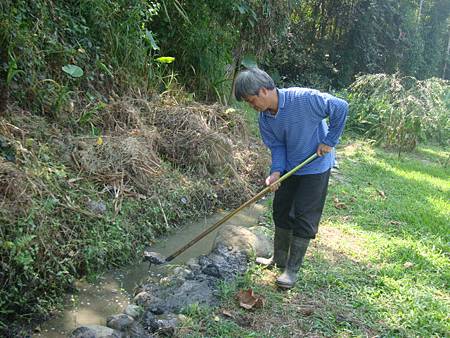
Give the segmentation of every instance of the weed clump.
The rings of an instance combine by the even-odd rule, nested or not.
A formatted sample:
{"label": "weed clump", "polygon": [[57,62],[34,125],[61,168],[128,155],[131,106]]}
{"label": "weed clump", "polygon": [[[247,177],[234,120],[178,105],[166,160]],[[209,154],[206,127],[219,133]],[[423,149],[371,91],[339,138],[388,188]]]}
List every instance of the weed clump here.
{"label": "weed clump", "polygon": [[421,81],[409,76],[402,76],[398,74],[369,74],[357,77],[356,81],[350,86],[349,102],[351,107],[350,112],[349,127],[355,131],[363,133],[389,148],[393,148],[399,152],[406,151],[412,151],[420,141],[436,141],[445,145],[449,142],[450,128],[450,87],[449,82],[438,78],[433,78]]}
{"label": "weed clump", "polygon": [[116,136],[108,136],[100,138],[92,138],[78,141],[72,154],[73,164],[81,173],[90,177],[94,180],[111,186],[126,185],[130,184],[136,188],[141,192],[147,192],[154,178],[162,174],[160,163],[161,163],[155,149],[155,142],[159,135],[154,131],[149,131],[142,133],[127,134]]}
{"label": "weed clump", "polygon": [[31,194],[32,187],[25,173],[21,170],[13,163],[3,159],[0,159],[0,208],[8,213],[10,217],[20,214],[26,213],[31,204],[32,192]]}
{"label": "weed clump", "polygon": [[218,105],[208,106],[197,104],[183,107],[172,106],[154,107],[155,111],[153,117],[155,125],[161,135],[160,148],[163,156],[176,165],[197,170],[202,175],[214,174],[224,170],[228,170],[230,166],[235,170],[234,156],[237,140],[248,140],[248,134],[242,118],[234,112]]}

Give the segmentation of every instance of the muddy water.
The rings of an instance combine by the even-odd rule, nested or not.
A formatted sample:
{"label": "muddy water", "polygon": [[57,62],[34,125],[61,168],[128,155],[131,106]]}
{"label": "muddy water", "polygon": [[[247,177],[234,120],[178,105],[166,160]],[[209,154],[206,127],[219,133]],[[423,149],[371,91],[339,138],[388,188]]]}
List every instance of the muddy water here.
{"label": "muddy water", "polygon": [[[58,338],[65,337],[74,329],[79,326],[92,324],[105,325],[107,317],[111,315],[121,313],[129,303],[135,287],[139,285],[143,280],[147,280],[150,272],[148,263],[138,263],[123,268],[111,271],[99,278],[97,282],[91,283],[84,281],[77,281],[76,286],[79,291],[76,295],[68,295],[63,311],[54,318],[41,325],[38,332],[32,337]],[[204,230],[225,216],[226,212],[221,212],[208,217],[188,223],[151,247],[151,251],[156,251],[167,257],[194,238]],[[231,218],[226,224],[233,224],[250,227],[257,224],[259,218],[263,215],[265,208],[263,204],[255,204]],[[173,260],[171,263],[176,264],[183,263],[193,257],[209,253],[218,229],[204,238],[194,246],[190,248]],[[152,266],[150,271],[155,274],[164,274],[164,266]]]}

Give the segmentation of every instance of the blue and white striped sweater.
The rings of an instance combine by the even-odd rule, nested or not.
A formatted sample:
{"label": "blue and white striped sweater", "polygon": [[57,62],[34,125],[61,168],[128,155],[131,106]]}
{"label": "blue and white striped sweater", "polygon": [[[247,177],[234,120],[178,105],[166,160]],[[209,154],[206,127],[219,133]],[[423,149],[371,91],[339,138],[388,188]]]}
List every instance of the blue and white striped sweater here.
{"label": "blue and white striped sweater", "polygon": [[[284,173],[294,168],[317,150],[319,143],[323,143],[333,147],[337,144],[344,128],[348,110],[348,103],[329,94],[306,88],[295,88],[277,89],[278,95],[278,113],[274,115],[267,111],[259,113],[259,127],[263,141],[270,150],[272,155],[271,173],[277,171]],[[316,174],[325,172],[334,165],[334,152],[330,152],[308,164],[294,174],[299,175]],[[329,118],[329,127],[327,123],[325,118]]]}

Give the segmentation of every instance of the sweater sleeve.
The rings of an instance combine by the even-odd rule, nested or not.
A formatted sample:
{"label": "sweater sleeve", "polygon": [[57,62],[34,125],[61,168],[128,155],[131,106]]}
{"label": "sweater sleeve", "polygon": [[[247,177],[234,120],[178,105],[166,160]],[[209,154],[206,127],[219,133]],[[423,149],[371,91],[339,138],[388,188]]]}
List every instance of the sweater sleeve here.
{"label": "sweater sleeve", "polygon": [[270,149],[271,153],[271,158],[272,160],[270,174],[278,171],[282,174],[285,170],[286,164],[286,147],[284,143],[278,140],[270,127],[264,119],[264,117],[260,116],[259,121],[259,127],[262,139],[265,145]]}
{"label": "sweater sleeve", "polygon": [[311,94],[311,110],[313,115],[317,118],[321,120],[329,117],[329,130],[325,138],[321,142],[329,146],[334,147],[339,141],[339,139],[343,132],[348,112],[348,103],[327,93],[315,92]]}

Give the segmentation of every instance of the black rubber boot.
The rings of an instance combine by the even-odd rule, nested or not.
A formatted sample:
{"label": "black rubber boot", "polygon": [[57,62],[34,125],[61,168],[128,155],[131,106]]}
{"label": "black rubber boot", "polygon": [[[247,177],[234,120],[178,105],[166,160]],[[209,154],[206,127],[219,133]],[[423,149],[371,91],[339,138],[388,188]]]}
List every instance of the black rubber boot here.
{"label": "black rubber boot", "polygon": [[278,277],[276,282],[279,287],[287,289],[292,288],[297,280],[297,274],[303,262],[304,257],[306,253],[310,241],[311,240],[294,236],[293,235],[290,248],[289,257],[287,261],[286,267],[283,273]]}
{"label": "black rubber boot", "polygon": [[275,265],[280,268],[285,268],[289,250],[290,243],[292,235],[292,230],[290,230],[278,227],[275,227],[274,242],[274,249],[272,257],[269,258],[259,257],[256,258],[256,263],[270,267]]}

